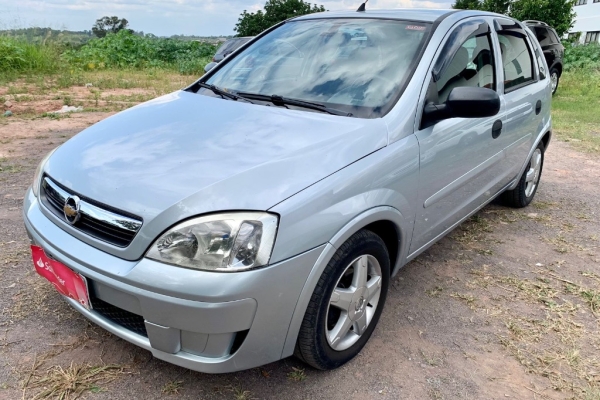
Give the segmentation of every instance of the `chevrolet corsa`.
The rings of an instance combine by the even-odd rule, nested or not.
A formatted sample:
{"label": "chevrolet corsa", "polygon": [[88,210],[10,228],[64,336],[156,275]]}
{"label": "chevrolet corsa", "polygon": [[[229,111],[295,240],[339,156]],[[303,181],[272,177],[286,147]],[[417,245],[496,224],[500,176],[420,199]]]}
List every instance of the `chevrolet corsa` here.
{"label": "chevrolet corsa", "polygon": [[24,201],[24,219],[32,244],[34,268],[52,282],[74,308],[108,331],[151,352],[157,358],[201,372],[220,373],[250,368],[295,355],[317,369],[334,369],[355,357],[369,340],[382,313],[391,279],[399,269],[497,196],[511,207],[526,207],[536,194],[551,133],[551,84],[542,52],[533,34],[519,22],[495,14],[472,11],[430,10],[378,10],[362,12],[330,12],[303,16],[283,22],[251,40],[189,87],[137,106],[106,119],[76,135],[43,159]]}

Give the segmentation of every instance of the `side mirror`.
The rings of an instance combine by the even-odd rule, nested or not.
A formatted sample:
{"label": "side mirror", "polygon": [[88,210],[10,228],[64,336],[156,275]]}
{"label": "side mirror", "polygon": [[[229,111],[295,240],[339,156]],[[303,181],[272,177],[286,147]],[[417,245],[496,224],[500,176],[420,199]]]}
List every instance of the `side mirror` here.
{"label": "side mirror", "polygon": [[208,64],[207,64],[204,69],[205,74],[207,72],[208,72],[218,64],[216,62],[212,62]]}
{"label": "side mirror", "polygon": [[424,127],[430,126],[439,121],[451,118],[475,118],[490,117],[496,115],[500,109],[500,99],[497,93],[491,89],[478,87],[455,87],[450,93],[445,103],[441,104],[428,103],[424,108]]}

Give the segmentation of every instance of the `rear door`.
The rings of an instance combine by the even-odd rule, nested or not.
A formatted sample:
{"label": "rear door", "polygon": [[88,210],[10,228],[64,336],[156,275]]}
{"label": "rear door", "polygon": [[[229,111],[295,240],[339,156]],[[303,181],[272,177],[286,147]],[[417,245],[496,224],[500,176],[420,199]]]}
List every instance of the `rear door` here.
{"label": "rear door", "polygon": [[[498,192],[508,181],[503,150],[507,145],[507,139],[504,135],[501,121],[504,108],[503,104],[498,116],[489,118],[453,118],[440,121],[431,126],[418,126],[415,133],[419,142],[420,151],[419,200],[410,254],[418,252]],[[452,89],[459,86],[484,87],[497,91],[498,74],[496,60],[497,56],[490,25],[485,18],[472,18],[460,22],[446,37],[432,67],[430,82],[424,82],[427,89],[423,103],[443,104]],[[419,112],[422,117],[422,106]]]}
{"label": "rear door", "polygon": [[541,57],[536,60],[537,47],[523,28],[512,20],[497,18],[495,25],[495,32],[498,42],[502,68],[500,72],[501,79],[499,89],[503,95],[505,102],[505,111],[503,135],[506,141],[506,151],[507,170],[514,179],[522,167],[535,140],[547,122],[542,117],[550,106],[551,96],[549,83]]}

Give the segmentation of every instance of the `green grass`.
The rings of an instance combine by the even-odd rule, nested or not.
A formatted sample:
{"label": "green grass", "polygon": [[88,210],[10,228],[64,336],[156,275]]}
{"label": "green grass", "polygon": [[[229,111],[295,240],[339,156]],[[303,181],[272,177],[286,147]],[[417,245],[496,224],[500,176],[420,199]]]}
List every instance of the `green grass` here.
{"label": "green grass", "polygon": [[62,74],[50,76],[42,82],[36,77],[25,77],[24,82],[33,86],[42,91],[44,90],[65,89],[75,86],[84,86],[91,82],[90,92],[93,98],[93,93],[98,90],[117,89],[134,89],[138,88],[151,90],[159,94],[167,93],[190,84],[201,75],[184,75],[174,71],[157,68],[150,68],[145,70],[131,69],[115,69],[96,71],[63,71]]}
{"label": "green grass", "polygon": [[594,43],[583,45],[575,45],[567,43],[565,45],[564,63],[566,71],[579,70],[593,70],[600,71],[600,44]]}
{"label": "green grass", "polygon": [[7,36],[23,40],[32,43],[48,43],[53,42],[64,46],[75,47],[81,46],[92,38],[93,38],[92,32],[88,31],[79,31],[57,30],[50,28],[33,27],[29,28],[21,28],[4,30],[0,31],[0,35]]}
{"label": "green grass", "polygon": [[556,138],[571,143],[581,150],[596,153],[600,152],[600,72],[589,70],[568,71],[562,75],[557,93],[553,98],[553,132]]}
{"label": "green grass", "polygon": [[134,35],[128,31],[124,30],[116,34],[109,34],[101,39],[92,39],[84,45],[76,48],[55,42],[29,42],[23,39],[0,35],[0,85],[5,85],[20,78],[30,76],[56,76],[64,88],[80,82],[83,72],[91,71],[132,70],[144,71],[161,70],[187,75],[201,75],[205,65],[209,63],[216,49],[214,44],[202,42]]}
{"label": "green grass", "polygon": [[[88,97],[92,99],[99,97],[104,90],[119,89],[142,89],[150,91],[157,95],[168,93],[186,86],[192,83],[201,75],[184,75],[174,71],[156,68],[150,68],[146,70],[130,69],[112,69],[96,71],[65,70],[53,74],[41,75],[28,75],[22,76],[10,82],[0,82],[0,86],[7,87],[7,95],[0,96],[2,102],[8,100],[16,102],[20,99],[25,99],[29,96],[36,96],[47,95],[49,99],[68,101],[69,94],[65,94],[61,90],[73,87],[82,87],[90,84]],[[144,101],[145,92],[138,95],[133,94],[120,98],[111,98],[112,100],[133,101]]]}
{"label": "green grass", "polygon": [[33,44],[22,40],[0,36],[0,81],[3,81],[2,77],[13,78],[19,74],[46,73],[51,73],[57,71],[61,66],[59,47],[52,45],[45,45]]}
{"label": "green grass", "polygon": [[184,74],[198,74],[203,72],[203,68],[210,60],[216,50],[216,46],[207,43],[134,35],[125,29],[115,34],[109,34],[101,39],[93,39],[80,48],[73,50],[67,50],[62,55],[63,60],[70,66],[86,70],[120,68],[131,68],[142,69],[151,67],[175,70]]}
{"label": "green grass", "polygon": [[[7,93],[0,96],[0,110],[5,101],[9,100],[13,104],[12,112],[20,118],[29,119],[43,117],[54,119],[68,118],[69,114],[64,115],[47,113],[63,105],[82,106],[85,112],[110,112],[121,111],[137,104],[183,88],[194,82],[201,75],[184,75],[175,71],[155,68],[145,70],[131,69],[113,69],[89,71],[62,71],[56,74],[40,75],[35,74],[23,76],[5,86],[0,83],[0,90],[4,89]],[[8,123],[10,119],[2,117],[0,112],[0,126]]]}

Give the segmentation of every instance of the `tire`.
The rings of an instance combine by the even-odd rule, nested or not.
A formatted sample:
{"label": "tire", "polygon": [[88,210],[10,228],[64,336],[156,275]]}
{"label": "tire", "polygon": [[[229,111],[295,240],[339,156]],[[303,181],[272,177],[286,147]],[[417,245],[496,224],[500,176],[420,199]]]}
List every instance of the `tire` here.
{"label": "tire", "polygon": [[[379,236],[369,230],[361,230],[348,239],[337,251],[327,265],[317,284],[308,306],[301,326],[294,355],[318,370],[330,370],[339,367],[354,358],[362,349],[370,337],[376,326],[381,314],[387,294],[390,276],[390,261],[386,246]],[[363,289],[355,287],[355,282],[361,282],[361,274],[354,275],[354,268],[367,272]],[[351,325],[346,334],[335,335],[339,327]],[[331,297],[335,288],[336,294],[343,293],[344,297]],[[380,287],[377,301],[373,295],[377,291]],[[353,290],[352,301],[347,301]],[[338,308],[330,302],[343,305]]]}
{"label": "tire", "polygon": [[[530,204],[536,194],[542,174],[544,158],[544,146],[541,141],[536,148],[523,174],[519,180],[517,187],[513,190],[506,191],[502,194],[501,199],[504,204],[510,207],[517,208],[523,208]],[[540,165],[538,170],[535,165]],[[533,180],[528,181],[529,177]]]}
{"label": "tire", "polygon": [[560,74],[558,70],[556,68],[552,68],[550,71],[550,75],[551,85],[554,80],[555,78],[556,82],[555,85],[552,89],[552,94],[553,96],[556,92],[559,84],[560,76]]}

